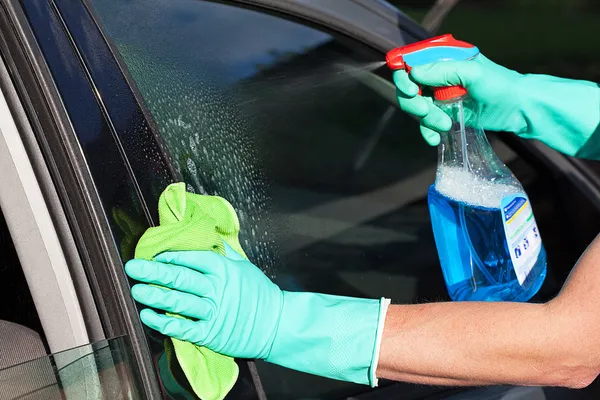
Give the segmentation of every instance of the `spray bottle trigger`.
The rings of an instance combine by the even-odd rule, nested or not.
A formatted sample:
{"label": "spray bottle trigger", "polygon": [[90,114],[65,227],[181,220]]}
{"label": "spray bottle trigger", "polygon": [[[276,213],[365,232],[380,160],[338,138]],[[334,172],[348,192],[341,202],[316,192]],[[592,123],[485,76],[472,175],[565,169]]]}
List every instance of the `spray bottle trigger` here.
{"label": "spray bottle trigger", "polygon": [[[468,60],[473,58],[479,54],[479,49],[475,46],[469,43],[457,40],[450,34],[446,34],[410,44],[390,50],[386,55],[386,62],[389,68],[393,70],[404,70],[409,74],[412,67],[431,63],[439,61],[458,60]],[[434,88],[434,94],[437,93],[440,100],[446,100],[459,97],[466,93],[465,89],[461,87],[452,87],[448,88]],[[419,95],[422,95],[422,89],[419,85]]]}

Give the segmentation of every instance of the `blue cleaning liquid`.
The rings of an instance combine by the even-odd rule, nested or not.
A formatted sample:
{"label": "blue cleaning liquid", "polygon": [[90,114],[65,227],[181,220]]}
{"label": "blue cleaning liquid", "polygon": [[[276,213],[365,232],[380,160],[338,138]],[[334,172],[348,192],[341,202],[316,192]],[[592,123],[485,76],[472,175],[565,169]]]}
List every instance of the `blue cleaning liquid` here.
{"label": "blue cleaning liquid", "polygon": [[524,250],[519,246],[509,249],[503,221],[502,209],[498,208],[488,208],[461,202],[443,195],[432,185],[429,189],[428,200],[434,235],[441,265],[450,297],[455,301],[526,301],[535,295],[543,283],[546,273],[546,253],[537,232],[537,225],[530,228],[530,239],[534,234],[539,244],[533,251],[538,252],[537,259],[534,254],[526,265],[518,265],[521,269],[520,282],[514,267],[510,251],[519,256]]}

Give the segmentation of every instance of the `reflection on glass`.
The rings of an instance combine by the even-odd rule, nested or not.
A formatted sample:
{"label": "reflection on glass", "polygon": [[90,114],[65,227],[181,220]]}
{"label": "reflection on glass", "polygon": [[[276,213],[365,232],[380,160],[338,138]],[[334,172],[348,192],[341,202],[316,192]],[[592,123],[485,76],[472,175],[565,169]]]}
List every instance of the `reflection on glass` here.
{"label": "reflection on glass", "polygon": [[142,399],[136,370],[132,370],[132,358],[127,337],[119,337],[71,349],[0,370],[0,399],[46,400],[93,399]]}
{"label": "reflection on glass", "polygon": [[[436,151],[425,144],[418,132],[418,123],[399,111],[394,89],[381,55],[322,31],[263,12],[216,2],[181,0],[94,0],[94,4],[154,120],[175,168],[181,172],[191,192],[223,196],[236,208],[241,224],[240,241],[250,259],[286,290],[304,290],[363,297],[388,296],[399,302],[409,302],[418,296],[438,295],[444,289],[431,232],[426,200],[427,188],[435,177]],[[360,392],[365,388],[305,375],[260,362],[259,371],[267,394],[275,398],[338,398]],[[159,371],[164,350],[159,336],[153,342]],[[166,388],[171,377],[161,376]]]}

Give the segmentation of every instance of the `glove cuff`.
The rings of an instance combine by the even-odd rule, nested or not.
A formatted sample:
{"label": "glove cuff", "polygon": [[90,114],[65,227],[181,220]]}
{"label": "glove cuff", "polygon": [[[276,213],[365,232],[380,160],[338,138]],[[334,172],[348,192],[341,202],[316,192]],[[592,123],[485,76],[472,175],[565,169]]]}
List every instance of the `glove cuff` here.
{"label": "glove cuff", "polygon": [[378,379],[376,375],[382,339],[384,330],[384,326],[388,309],[391,302],[391,299],[382,298],[380,301],[380,306],[378,322],[377,335],[375,344],[374,349],[373,359],[370,371],[369,381],[372,387],[378,386]]}
{"label": "glove cuff", "polygon": [[550,147],[571,156],[599,158],[596,148],[600,148],[600,144],[587,143],[600,140],[591,137],[600,129],[600,89],[598,85],[592,82],[561,78],[545,75],[524,75],[523,83],[520,87],[521,109],[527,124],[526,131],[517,133],[525,137],[540,140]]}
{"label": "glove cuff", "polygon": [[377,386],[376,370],[382,333],[389,301],[385,299],[365,299],[310,293],[284,292],[282,313],[270,353],[264,360],[292,369],[329,378],[373,386]]}

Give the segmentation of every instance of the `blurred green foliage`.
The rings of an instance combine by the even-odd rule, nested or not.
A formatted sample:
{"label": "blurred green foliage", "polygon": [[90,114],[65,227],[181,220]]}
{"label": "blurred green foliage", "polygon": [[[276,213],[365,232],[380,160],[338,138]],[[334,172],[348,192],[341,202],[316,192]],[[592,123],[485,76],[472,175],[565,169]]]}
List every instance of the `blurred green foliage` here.
{"label": "blurred green foliage", "polygon": [[[447,16],[438,33],[452,33],[456,37],[476,44],[486,56],[499,63],[524,73],[544,73],[565,77],[591,80],[600,83],[600,0],[474,0],[468,1],[462,0]],[[419,23],[434,2],[427,0],[422,1],[390,0]]]}
{"label": "blurred green foliage", "polygon": [[[569,9],[574,10],[596,9],[600,8],[600,2],[597,0],[461,0],[461,4],[466,4],[487,7],[497,8],[501,7],[512,8],[552,9],[558,9],[565,10]],[[400,8],[407,8],[416,9],[418,8],[427,9],[435,3],[435,0],[386,0]]]}

